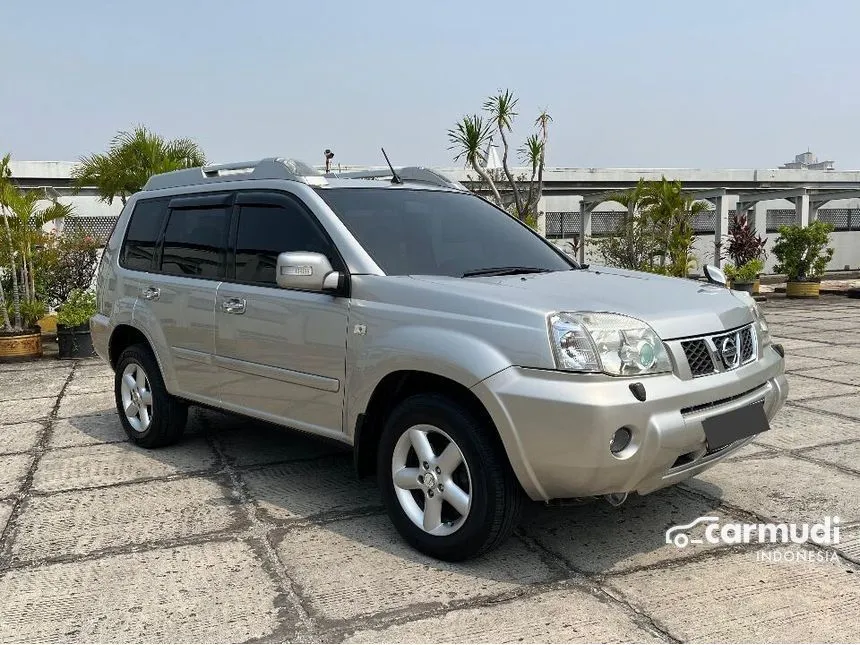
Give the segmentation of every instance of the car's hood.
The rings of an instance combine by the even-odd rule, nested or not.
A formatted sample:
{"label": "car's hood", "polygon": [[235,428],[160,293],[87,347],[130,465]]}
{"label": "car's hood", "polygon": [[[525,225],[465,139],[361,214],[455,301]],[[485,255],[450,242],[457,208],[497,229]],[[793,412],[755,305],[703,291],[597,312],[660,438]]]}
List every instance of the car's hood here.
{"label": "car's hood", "polygon": [[753,322],[751,307],[753,302],[749,297],[716,285],[693,281],[607,267],[595,267],[590,269],[548,273],[493,277],[454,278],[438,276],[413,276],[418,279],[449,286],[461,293],[469,292],[476,297],[506,300],[516,304],[547,313],[558,311],[597,311],[624,314],[645,321],[665,340],[716,332]]}

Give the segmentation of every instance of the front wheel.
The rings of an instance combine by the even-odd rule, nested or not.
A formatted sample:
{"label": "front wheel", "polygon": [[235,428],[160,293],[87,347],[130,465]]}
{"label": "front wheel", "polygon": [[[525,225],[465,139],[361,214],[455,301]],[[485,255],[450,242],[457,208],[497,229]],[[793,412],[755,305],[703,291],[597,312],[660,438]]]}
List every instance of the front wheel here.
{"label": "front wheel", "polygon": [[465,408],[441,395],[423,394],[410,397],[399,404],[388,418],[381,438],[377,471],[379,483],[389,516],[400,534],[416,549],[439,559],[451,561],[465,560],[495,547],[508,536],[516,524],[522,503],[522,492],[493,429],[480,422]]}

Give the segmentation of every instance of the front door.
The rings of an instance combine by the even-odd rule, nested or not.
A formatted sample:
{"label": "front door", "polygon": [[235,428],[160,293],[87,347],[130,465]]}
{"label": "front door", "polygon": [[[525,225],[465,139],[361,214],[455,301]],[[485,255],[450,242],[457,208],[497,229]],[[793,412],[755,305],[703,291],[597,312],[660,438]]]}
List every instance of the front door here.
{"label": "front door", "polygon": [[275,277],[277,255],[290,251],[309,251],[327,254],[335,270],[344,270],[341,260],[316,218],[296,196],[275,190],[238,193],[232,229],[227,276],[218,289],[216,303],[216,365],[220,371],[222,404],[229,409],[319,434],[341,437],[343,429],[343,396],[348,299],[327,294],[278,288]]}

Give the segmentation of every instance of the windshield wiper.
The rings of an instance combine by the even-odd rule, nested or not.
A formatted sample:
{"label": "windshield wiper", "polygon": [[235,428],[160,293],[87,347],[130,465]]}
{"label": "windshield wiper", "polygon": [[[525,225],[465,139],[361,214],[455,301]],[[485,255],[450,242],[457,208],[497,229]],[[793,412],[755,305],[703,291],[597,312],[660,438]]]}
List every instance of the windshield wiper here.
{"label": "windshield wiper", "polygon": [[493,267],[477,269],[465,272],[462,276],[462,278],[480,276],[500,276],[534,273],[544,273],[551,272],[551,269],[537,267],[515,266],[506,266],[504,267]]}

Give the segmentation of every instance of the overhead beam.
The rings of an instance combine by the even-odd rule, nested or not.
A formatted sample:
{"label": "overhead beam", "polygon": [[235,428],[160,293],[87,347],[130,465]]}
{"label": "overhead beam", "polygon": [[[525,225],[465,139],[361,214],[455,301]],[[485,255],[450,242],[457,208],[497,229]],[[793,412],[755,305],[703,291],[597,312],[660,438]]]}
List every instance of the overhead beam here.
{"label": "overhead beam", "polygon": [[806,187],[797,187],[779,190],[760,192],[754,192],[738,191],[738,201],[746,205],[751,205],[761,201],[768,201],[782,199],[792,200],[797,197],[808,195],[810,189]]}
{"label": "overhead beam", "polygon": [[850,190],[813,192],[810,193],[810,200],[820,205],[830,201],[845,199],[860,199],[860,189],[848,189]]}

